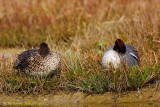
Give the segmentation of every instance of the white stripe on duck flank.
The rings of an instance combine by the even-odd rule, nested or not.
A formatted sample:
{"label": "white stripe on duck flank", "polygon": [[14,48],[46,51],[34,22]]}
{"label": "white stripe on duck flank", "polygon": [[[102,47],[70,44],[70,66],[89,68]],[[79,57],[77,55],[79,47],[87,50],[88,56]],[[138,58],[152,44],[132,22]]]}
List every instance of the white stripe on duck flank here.
{"label": "white stripe on duck flank", "polygon": [[[140,62],[139,56],[137,50],[132,46],[128,44],[124,44],[124,42],[120,39],[118,39],[116,40],[114,45],[108,48],[108,49],[103,56],[102,60],[102,64],[104,68],[112,68],[110,67],[116,68],[120,67],[120,66],[122,62],[126,64],[129,67],[131,67],[139,64]],[[121,59],[121,61],[118,60]]]}
{"label": "white stripe on duck flank", "polygon": [[131,55],[138,60],[140,59],[134,54],[132,53],[128,53]]}

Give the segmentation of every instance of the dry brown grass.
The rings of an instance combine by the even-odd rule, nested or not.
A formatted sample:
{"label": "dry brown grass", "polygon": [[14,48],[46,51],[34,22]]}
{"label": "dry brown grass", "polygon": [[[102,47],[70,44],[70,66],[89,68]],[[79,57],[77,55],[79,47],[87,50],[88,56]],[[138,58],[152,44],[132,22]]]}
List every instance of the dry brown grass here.
{"label": "dry brown grass", "polygon": [[[147,71],[147,75],[152,75],[151,71],[159,73],[160,57],[160,4],[159,0],[26,0],[0,0],[0,47],[15,47],[22,46],[26,47],[37,46],[44,41],[48,43],[52,49],[60,53],[63,59],[62,80],[58,87],[72,87],[71,89],[77,88],[84,91],[88,91],[103,92],[108,90],[107,85],[102,81],[108,81],[104,77],[98,75],[103,75],[104,71],[101,66],[101,58],[104,52],[109,46],[114,44],[115,39],[122,38],[125,42],[133,45],[139,51],[141,62],[140,71],[144,72]],[[134,88],[140,87],[147,77],[142,79],[143,75],[140,77],[141,73],[136,74],[133,73],[136,78],[140,78],[140,80],[133,80]],[[94,78],[94,79],[93,82],[97,81],[100,82],[95,85],[88,77]],[[119,84],[120,81],[123,81],[123,78],[122,78],[115,84]],[[102,88],[102,90],[98,90],[97,86]],[[91,74],[95,72],[103,74]],[[142,83],[136,84],[135,83],[141,81]],[[1,66],[1,70],[4,70],[3,66]],[[90,80],[90,84],[85,82]],[[8,68],[11,69],[11,66]],[[115,75],[118,76],[119,74]]]}
{"label": "dry brown grass", "polygon": [[37,46],[41,42],[50,39],[51,44],[55,44],[60,46],[67,46],[71,47],[76,50],[81,49],[94,49],[95,45],[99,45],[103,46],[103,49],[114,43],[116,38],[122,38],[126,42],[134,45],[138,50],[143,61],[146,57],[151,62],[158,63],[160,50],[159,49],[160,36],[159,31],[160,27],[159,23],[160,19],[160,6],[158,0],[133,0],[116,0],[110,1],[102,0],[98,1],[94,0],[69,0],[65,1],[61,0],[27,0],[29,1],[21,0],[13,0],[12,2],[9,0],[1,0],[0,9],[0,28],[1,32],[0,35],[1,47],[18,46]]}

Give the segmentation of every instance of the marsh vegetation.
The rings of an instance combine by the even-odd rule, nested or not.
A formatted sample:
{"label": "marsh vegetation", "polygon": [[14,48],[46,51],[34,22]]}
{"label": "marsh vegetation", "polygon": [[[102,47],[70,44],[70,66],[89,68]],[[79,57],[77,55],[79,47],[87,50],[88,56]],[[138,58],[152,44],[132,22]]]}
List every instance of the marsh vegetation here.
{"label": "marsh vegetation", "polygon": [[[62,56],[62,69],[60,78],[54,77],[50,79],[46,78],[27,76],[20,73],[12,68],[12,65],[16,55],[8,58],[1,56],[0,61],[0,92],[9,94],[12,93],[37,94],[44,93],[53,93],[60,90],[69,92],[76,91],[82,91],[88,93],[103,93],[109,91],[113,91],[120,92],[130,90],[136,90],[148,85],[150,82],[155,83],[159,80],[160,62],[160,4],[159,0],[85,0],[27,0],[29,1],[23,0],[0,0],[0,46],[3,48],[21,48],[26,49],[39,46],[40,42],[45,42],[49,44],[50,48],[58,53]],[[139,51],[141,63],[140,66],[126,69],[108,70],[103,69],[101,63],[101,59],[104,52],[110,45],[112,45],[117,38],[121,38],[127,43],[132,44]]]}

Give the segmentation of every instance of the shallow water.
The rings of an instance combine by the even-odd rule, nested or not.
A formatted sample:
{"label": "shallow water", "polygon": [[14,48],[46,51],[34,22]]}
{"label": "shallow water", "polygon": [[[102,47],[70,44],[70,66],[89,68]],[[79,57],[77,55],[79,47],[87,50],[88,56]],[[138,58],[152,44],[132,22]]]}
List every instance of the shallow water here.
{"label": "shallow water", "polygon": [[[149,89],[142,91],[142,94],[138,95],[136,91],[127,93],[128,94],[119,95],[118,99],[117,96],[117,94],[111,93],[98,94],[86,95],[85,93],[79,92],[72,93],[58,92],[57,94],[39,95],[28,95],[14,94],[10,95],[0,94],[0,106],[15,106],[13,107],[22,106],[43,106],[62,107],[159,107],[160,105],[160,100],[159,102],[160,96],[160,91],[158,91],[154,94],[151,94],[153,89]],[[117,98],[116,102],[114,99],[114,98]]]}
{"label": "shallow water", "polygon": [[142,103],[121,103],[115,104],[117,103],[111,104],[93,104],[95,103],[91,104],[58,104],[60,105],[56,104],[28,104],[24,103],[24,104],[19,103],[19,104],[17,103],[13,104],[15,103],[9,104],[0,105],[1,106],[10,106],[17,107],[21,106],[25,107],[32,106],[41,106],[56,107],[158,107],[160,106],[159,103],[153,102],[148,103],[150,102],[144,102]]}

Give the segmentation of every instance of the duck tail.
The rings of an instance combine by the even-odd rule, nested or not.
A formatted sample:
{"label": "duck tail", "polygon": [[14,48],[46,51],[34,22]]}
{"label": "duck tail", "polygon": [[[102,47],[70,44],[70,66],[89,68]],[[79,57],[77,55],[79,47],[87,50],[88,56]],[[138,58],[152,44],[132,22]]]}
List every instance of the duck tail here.
{"label": "duck tail", "polygon": [[20,61],[18,60],[16,60],[13,65],[14,70],[15,69],[19,69],[20,67]]}

